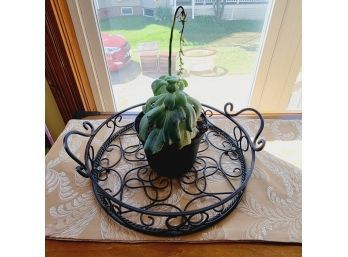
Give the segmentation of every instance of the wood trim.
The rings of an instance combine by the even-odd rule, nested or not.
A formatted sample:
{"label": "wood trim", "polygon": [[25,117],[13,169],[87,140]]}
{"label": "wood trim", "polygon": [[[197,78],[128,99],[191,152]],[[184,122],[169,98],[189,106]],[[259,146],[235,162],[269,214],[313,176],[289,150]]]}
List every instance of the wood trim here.
{"label": "wood trim", "polygon": [[87,73],[91,86],[94,98],[98,111],[116,111],[115,101],[110,83],[109,74],[106,62],[101,39],[101,33],[99,29],[98,21],[95,13],[96,11],[92,0],[66,0],[75,30],[77,38],[83,58]]}
{"label": "wood trim", "polygon": [[66,0],[46,0],[45,9],[45,71],[46,78],[59,109],[65,122],[72,118],[75,113],[82,110],[89,111],[97,110],[95,104],[81,56],[72,24],[68,11]]}
{"label": "wood trim", "polygon": [[70,120],[74,113],[84,108],[71,68],[60,34],[56,21],[52,7],[49,0],[46,0],[45,11],[45,73],[46,79],[51,90],[63,119],[65,123]]}
{"label": "wood trim", "polygon": [[248,256],[264,256],[271,257],[288,256],[297,257],[301,256],[302,249],[302,245],[297,243],[292,244],[288,243],[254,242],[218,242],[196,243],[172,243],[168,242],[144,243],[125,243],[103,242],[92,242],[62,241],[45,239],[45,252],[47,257],[60,256],[80,256],[89,257],[102,256],[106,257],[111,256],[116,256],[139,257],[144,252],[145,256],[170,257],[179,256],[194,257],[198,256],[202,257],[225,256],[243,257]]}
{"label": "wood trim", "polygon": [[73,73],[86,111],[96,111],[96,106],[87,74],[84,64],[79,46],[71,17],[68,9],[67,0],[50,0],[57,20],[57,24],[62,37],[62,38],[70,64],[72,68]]}

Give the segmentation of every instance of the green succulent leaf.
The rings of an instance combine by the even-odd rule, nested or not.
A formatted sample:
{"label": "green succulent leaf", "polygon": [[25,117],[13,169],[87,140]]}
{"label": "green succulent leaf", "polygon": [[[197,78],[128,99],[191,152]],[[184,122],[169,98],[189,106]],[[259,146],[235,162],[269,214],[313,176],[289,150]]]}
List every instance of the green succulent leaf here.
{"label": "green succulent leaf", "polygon": [[171,93],[175,92],[177,89],[177,85],[176,87],[175,83],[168,83],[167,87],[166,85],[166,90]]}
{"label": "green succulent leaf", "polygon": [[179,150],[180,149],[181,149],[185,146],[191,144],[191,133],[185,129],[185,126],[183,122],[181,122],[179,126],[180,140],[178,143]]}
{"label": "green succulent leaf", "polygon": [[164,79],[168,82],[167,83],[171,84],[175,84],[179,82],[179,79],[177,77],[173,76],[169,76],[166,78]]}
{"label": "green succulent leaf", "polygon": [[179,118],[180,121],[184,121],[186,117],[186,114],[183,107],[179,106],[178,106],[177,110]]}
{"label": "green succulent leaf", "polygon": [[162,95],[158,95],[160,96],[158,100],[156,101],[154,105],[155,107],[158,106],[162,105],[164,102],[164,100],[166,96],[166,94],[160,94]]}
{"label": "green succulent leaf", "polygon": [[184,107],[182,106],[185,106],[187,104],[187,100],[186,95],[181,91],[179,91],[175,93],[175,101],[176,105]]}
{"label": "green succulent leaf", "polygon": [[146,102],[145,106],[143,108],[143,112],[146,113],[154,107],[154,106],[161,97],[164,97],[160,95],[156,96],[154,96],[149,98]]}
{"label": "green succulent leaf", "polygon": [[166,80],[171,78],[172,76],[167,75],[163,75],[159,77],[159,79]]}
{"label": "green succulent leaf", "polygon": [[145,117],[146,115],[148,119],[150,124],[153,124],[156,120],[156,119],[160,117],[161,113],[163,113],[165,110],[165,106],[163,105],[159,105],[161,106],[158,106],[154,108],[145,114]]}
{"label": "green succulent leaf", "polygon": [[148,134],[149,129],[156,123],[157,124],[159,119],[163,119],[163,114],[165,110],[165,108],[163,104],[152,109],[146,113],[145,114],[142,118],[139,125],[139,137],[144,141],[145,141]]}
{"label": "green succulent leaf", "polygon": [[[166,115],[166,111],[164,110],[165,111],[161,111],[156,118],[155,122],[155,126],[158,128],[161,128],[162,130],[165,121]],[[163,107],[164,109],[164,105],[162,105]]]}
{"label": "green succulent leaf", "polygon": [[168,92],[166,88],[166,87],[168,84],[165,80],[161,79],[156,79],[152,84],[152,86],[151,84],[152,90],[154,95],[157,96],[161,94],[166,93]]}
{"label": "green succulent leaf", "polygon": [[184,90],[184,88],[188,86],[188,82],[184,79],[180,79],[178,83],[178,87],[180,90]]}
{"label": "green succulent leaf", "polygon": [[188,86],[188,82],[184,79],[181,79],[181,80],[183,83],[186,88]]}
{"label": "green succulent leaf", "polygon": [[165,101],[164,99],[164,104],[166,108],[166,109],[171,110],[173,110],[175,107],[175,95],[172,93],[168,93],[166,96]]}
{"label": "green succulent leaf", "polygon": [[201,104],[195,99],[191,97],[183,91],[188,85],[187,80],[173,76],[164,75],[154,81],[151,86],[154,94],[154,96],[148,99],[145,106],[143,108],[144,115],[140,122],[139,137],[142,141],[145,141],[144,148],[147,153],[155,154],[161,150],[164,145],[169,145],[176,144],[180,149],[185,146],[191,143],[191,141],[196,135],[198,131],[196,127],[198,118],[201,114],[202,108]]}
{"label": "green succulent leaf", "polygon": [[148,137],[144,146],[144,147],[145,152],[147,152],[151,154],[154,154],[160,151],[163,147],[164,143],[163,130],[158,128],[154,128],[150,133]]}
{"label": "green succulent leaf", "polygon": [[198,119],[201,114],[202,110],[202,107],[200,102],[194,98],[193,98],[186,94],[188,102],[193,105],[194,109],[195,110],[197,119]]}
{"label": "green succulent leaf", "polygon": [[139,127],[139,136],[142,141],[145,141],[147,137],[149,128],[150,126],[149,127],[149,122],[147,116],[143,116],[140,122]]}
{"label": "green succulent leaf", "polygon": [[167,112],[163,128],[164,133],[164,137],[165,141],[168,145],[179,142],[180,140],[179,124],[182,118],[182,116],[176,111],[167,111]]}
{"label": "green succulent leaf", "polygon": [[197,119],[195,110],[194,109],[192,106],[192,105],[187,103],[183,108],[184,112],[185,110],[186,117],[185,115],[185,120],[186,130],[190,131],[191,133],[196,124]]}

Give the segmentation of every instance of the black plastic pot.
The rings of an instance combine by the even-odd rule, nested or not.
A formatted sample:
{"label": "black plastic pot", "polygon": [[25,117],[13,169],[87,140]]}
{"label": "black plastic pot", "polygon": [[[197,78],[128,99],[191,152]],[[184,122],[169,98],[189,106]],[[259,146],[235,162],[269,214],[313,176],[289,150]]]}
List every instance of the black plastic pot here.
{"label": "black plastic pot", "polygon": [[[197,128],[199,131],[194,139],[192,139],[191,144],[183,147],[182,149],[179,149],[177,145],[165,145],[159,153],[152,154],[145,152],[148,162],[151,168],[161,176],[172,177],[179,177],[192,168],[197,156],[199,146],[204,134],[207,130],[207,120],[205,116],[201,113],[201,119],[197,123]],[[135,128],[138,134],[139,132],[139,124],[141,119],[145,114],[142,112],[138,114],[135,120]],[[144,145],[143,141],[139,139],[142,143]]]}

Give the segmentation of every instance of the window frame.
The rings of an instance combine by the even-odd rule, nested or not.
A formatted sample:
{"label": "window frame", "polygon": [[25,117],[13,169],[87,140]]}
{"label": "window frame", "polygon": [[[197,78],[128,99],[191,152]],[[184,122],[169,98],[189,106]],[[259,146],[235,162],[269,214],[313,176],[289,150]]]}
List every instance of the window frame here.
{"label": "window frame", "polygon": [[[121,7],[121,16],[133,16],[134,14],[134,12],[133,7]],[[131,14],[124,14],[123,11],[125,9],[130,9],[131,10]]]}
{"label": "window frame", "polygon": [[[151,9],[152,8],[147,8],[143,7],[143,16],[152,18],[155,17],[155,10]],[[145,10],[151,10],[153,13],[153,15],[151,16],[145,14]]]}
{"label": "window frame", "polygon": [[85,68],[84,63],[77,38],[74,30],[66,0],[62,1],[48,0],[45,6],[45,41],[46,45],[45,54],[45,78],[48,86],[51,91],[63,120],[65,123],[74,117],[77,112],[85,111],[87,112],[94,111],[97,109],[89,82],[87,72]]}
{"label": "window frame", "polygon": [[116,110],[115,100],[110,85],[110,83],[106,61],[104,57],[104,49],[102,45],[100,32],[98,26],[97,13],[94,7],[93,0],[67,0],[69,10],[82,55],[83,60],[91,87],[98,112],[115,112]]}
{"label": "window frame", "polygon": [[[286,108],[290,98],[294,82],[302,64],[301,58],[302,50],[301,46],[302,42],[301,20],[302,10],[302,0],[275,0],[268,6],[270,15],[262,33],[260,54],[257,63],[255,77],[253,84],[253,89],[249,98],[249,106],[255,108],[264,113],[293,113]],[[115,101],[110,84],[107,68],[102,45],[100,38],[100,32],[95,9],[92,0],[67,0],[77,36],[84,59],[84,61],[89,77],[98,111],[107,112],[111,112],[116,111]],[[275,104],[274,99],[278,99]]]}
{"label": "window frame", "polygon": [[[260,57],[257,66],[256,74],[254,82],[253,89],[250,99],[250,106],[264,113],[302,113],[299,111],[288,111],[287,109],[294,83],[302,65],[302,0],[274,0],[273,8],[267,27],[267,33],[263,33],[265,36],[261,51]],[[273,100],[278,98],[278,102]]]}

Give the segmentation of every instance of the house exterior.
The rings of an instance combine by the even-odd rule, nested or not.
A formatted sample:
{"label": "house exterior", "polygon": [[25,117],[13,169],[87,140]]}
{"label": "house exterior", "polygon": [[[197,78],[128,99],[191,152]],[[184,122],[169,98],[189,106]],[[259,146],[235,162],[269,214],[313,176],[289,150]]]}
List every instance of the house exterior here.
{"label": "house exterior", "polygon": [[[197,16],[215,16],[213,5],[213,2],[218,0],[95,0],[95,3],[99,19],[106,19],[111,17],[131,15],[139,15],[151,17],[156,17],[156,9],[159,7],[170,8],[173,13],[177,6],[184,5],[189,17],[193,19]],[[268,5],[268,0],[220,0],[225,2],[224,12],[222,18],[228,20],[241,20],[245,19],[252,20],[263,20],[267,11]]]}
{"label": "house exterior", "polygon": [[101,19],[106,19],[112,17],[120,16],[135,15],[147,16],[154,17],[155,15],[155,10],[158,5],[155,0],[95,0],[95,5],[97,10],[98,18]]}

